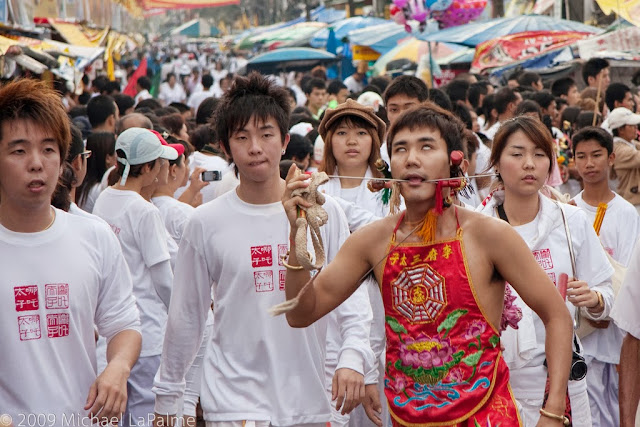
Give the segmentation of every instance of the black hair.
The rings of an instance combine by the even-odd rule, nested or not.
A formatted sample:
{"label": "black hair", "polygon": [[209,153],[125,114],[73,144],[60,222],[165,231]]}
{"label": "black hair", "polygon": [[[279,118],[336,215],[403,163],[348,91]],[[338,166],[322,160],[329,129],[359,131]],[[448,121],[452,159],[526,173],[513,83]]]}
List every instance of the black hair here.
{"label": "black hair", "polygon": [[73,183],[75,179],[75,174],[72,167],[67,160],[62,163],[62,172],[59,177],[57,185],[51,198],[51,205],[68,213],[71,204],[70,193],[73,187]]}
{"label": "black hair", "polygon": [[200,151],[207,145],[216,143],[216,135],[214,129],[209,125],[205,124],[197,127],[194,131],[190,133],[190,141],[196,151]]}
{"label": "black hair", "polygon": [[179,111],[176,107],[170,106],[166,106],[168,107],[162,107],[154,110],[155,115],[159,118],[169,115],[176,114],[180,114],[180,109]]}
{"label": "black hair", "polygon": [[151,80],[149,77],[145,76],[140,76],[137,80],[137,85],[139,85],[142,89],[146,89],[147,91],[151,90],[152,84]]}
{"label": "black hair", "polygon": [[572,146],[574,157],[576,152],[576,149],[579,143],[590,140],[596,140],[601,146],[607,150],[607,154],[610,155],[613,151],[613,147],[614,145],[612,136],[606,131],[599,127],[595,127],[589,126],[583,128],[572,136]]}
{"label": "black hair", "polygon": [[70,125],[71,139],[67,155],[66,160],[70,163],[79,155],[84,151],[84,143],[81,131],[78,127],[71,123]]}
{"label": "black hair", "polygon": [[467,93],[468,100],[474,109],[480,108],[480,99],[481,95],[486,96],[488,93],[487,82],[483,81],[478,81],[478,82],[471,84]]}
{"label": "black hair", "polygon": [[175,73],[173,72],[169,72],[166,77],[166,80],[164,81],[168,82],[171,78],[172,77],[177,78]]}
{"label": "black hair", "polygon": [[[594,112],[592,111],[582,111],[577,117],[575,122],[576,126],[576,131],[586,127],[592,126],[593,122]],[[600,126],[602,123],[602,116],[598,112],[596,122],[596,126]],[[615,137],[617,135],[617,129],[612,131]]]}
{"label": "black hair", "polygon": [[472,118],[468,106],[461,104],[457,103],[453,105],[452,110],[453,114],[461,120],[465,125],[467,129],[471,130],[473,126],[472,122]]}
{"label": "black hair", "polygon": [[425,83],[420,79],[414,76],[403,75],[396,78],[388,85],[383,95],[384,105],[386,106],[391,98],[398,95],[404,95],[410,98],[416,98],[420,102],[426,101],[429,97],[429,90]]}
{"label": "black hair", "polygon": [[85,203],[91,189],[95,185],[100,183],[107,169],[106,162],[107,155],[113,155],[115,151],[115,145],[116,139],[114,134],[110,132],[96,132],[89,135],[86,146],[87,149],[92,151],[92,155],[87,160],[87,170],[85,179],[76,192],[76,202],[80,205]]}
{"label": "black hair", "polygon": [[631,93],[631,89],[626,85],[622,83],[612,83],[607,87],[605,94],[605,100],[606,104],[610,111],[612,111],[616,108],[615,106],[615,102],[621,102],[625,99],[626,93]]}
{"label": "black hair", "polygon": [[442,89],[433,88],[428,90],[428,100],[431,101],[440,107],[448,111],[452,111],[453,106],[451,101],[448,96]]}
{"label": "black hair", "polygon": [[81,116],[87,116],[87,107],[84,105],[77,105],[69,110],[68,114],[71,119]]}
{"label": "black hair", "polygon": [[99,92],[100,93],[104,92],[109,82],[109,80],[106,76],[102,75],[98,75],[92,82],[92,87],[95,87]]}
{"label": "black hair", "polygon": [[213,77],[209,74],[206,74],[202,76],[201,81],[203,88],[207,89],[211,88],[212,85],[213,87],[214,81]]}
{"label": "black hair", "polygon": [[87,115],[91,124],[94,128],[99,126],[106,122],[109,117],[116,114],[116,105],[114,100],[111,96],[105,95],[97,95],[89,100],[87,107]]}
{"label": "black hair", "polygon": [[375,76],[369,80],[369,83],[379,88],[380,90],[380,94],[384,93],[389,85],[390,84],[390,80],[388,77],[384,76]]}
{"label": "black hair", "polygon": [[182,114],[182,113],[190,111],[190,107],[187,105],[183,103],[179,102],[171,102],[168,107],[172,107],[176,109]]}
{"label": "black hair", "polygon": [[118,108],[120,116],[124,116],[127,110],[135,106],[135,100],[131,96],[123,94],[116,94],[113,98]]}
{"label": "black hair", "polygon": [[120,84],[116,81],[110,81],[105,85],[104,90],[108,95],[113,96],[116,92],[120,93],[121,89]]}
{"label": "black hair", "polygon": [[291,134],[289,143],[287,146],[285,153],[282,157],[282,159],[293,159],[294,157],[299,160],[304,159],[308,155],[312,155],[314,150],[313,143],[305,136],[297,134]]}
{"label": "black hair", "polygon": [[595,77],[604,69],[609,68],[610,64],[606,59],[600,58],[591,58],[583,65],[582,70],[582,74],[585,84],[589,84],[588,77]]}
{"label": "black hair", "polygon": [[138,102],[135,108],[136,111],[143,108],[148,108],[153,111],[157,109],[162,108],[162,106],[158,100],[151,98],[147,98],[149,99],[145,99]]}
{"label": "black hair", "polygon": [[368,84],[368,85],[364,87],[362,91],[359,93],[371,92],[381,95],[383,91],[377,86],[372,84]]}
{"label": "black hair", "polygon": [[275,121],[280,131],[281,140],[283,143],[288,132],[289,116],[290,107],[288,94],[284,89],[276,85],[267,78],[256,72],[253,72],[246,77],[236,77],[233,85],[221,99],[220,104],[211,120],[219,140],[227,153],[231,155],[229,139],[233,133],[245,127],[249,120],[256,120],[265,121],[271,118]]}
{"label": "black hair", "polygon": [[87,105],[87,104],[91,98],[91,94],[89,92],[85,91],[78,96],[78,101],[81,106],[83,106]]}
{"label": "black hair", "polygon": [[542,113],[541,108],[538,103],[532,100],[525,100],[519,104],[515,111],[514,116],[519,116],[524,115],[528,113],[536,113],[540,121],[542,121]]}
{"label": "black hair", "polygon": [[390,158],[392,155],[393,141],[398,132],[407,128],[411,131],[426,127],[439,130],[441,136],[446,143],[449,155],[452,151],[459,150],[464,152],[463,139],[465,128],[464,124],[450,112],[429,101],[412,108],[403,113],[390,128],[387,137],[387,149]]}
{"label": "black hair", "polygon": [[555,97],[548,91],[541,91],[532,93],[531,99],[540,105],[540,107],[544,109],[548,109],[552,102],[555,101]]}
{"label": "black hair", "polygon": [[528,72],[524,72],[518,76],[517,80],[519,85],[524,87],[531,88],[533,83],[536,83],[541,80],[541,78],[539,74],[534,72],[526,71]]}
{"label": "black hair", "polygon": [[197,125],[202,125],[208,123],[214,112],[216,108],[219,103],[219,99],[212,97],[208,97],[201,102],[196,113],[195,121]]}
{"label": "black hair", "polygon": [[554,96],[559,97],[563,95],[567,96],[571,87],[575,86],[578,87],[574,79],[570,77],[565,77],[556,80],[552,83],[551,87],[551,91]]}
{"label": "black hair", "polygon": [[182,128],[185,124],[183,117],[178,113],[175,113],[166,115],[160,117],[160,123],[170,134],[177,135],[181,132]]}
{"label": "black hair", "polygon": [[295,92],[292,88],[288,87],[285,87],[285,89],[288,93],[291,98],[297,103],[297,96]]}
{"label": "black hair", "polygon": [[458,101],[465,102],[468,100],[468,92],[470,85],[468,81],[464,80],[454,80],[445,86],[444,90],[453,104],[457,103]]}
{"label": "black hair", "polygon": [[494,107],[498,114],[502,114],[506,112],[509,104],[517,101],[517,97],[515,91],[508,87],[503,87],[495,92],[494,101]]}
{"label": "black hair", "polygon": [[313,91],[315,89],[326,89],[326,83],[324,80],[316,78],[312,78],[305,86],[303,89],[306,95],[310,95]]}
{"label": "black hair", "polygon": [[347,87],[342,81],[335,79],[337,80],[331,80],[327,88],[327,93],[331,95],[336,95],[343,89],[347,89]]}

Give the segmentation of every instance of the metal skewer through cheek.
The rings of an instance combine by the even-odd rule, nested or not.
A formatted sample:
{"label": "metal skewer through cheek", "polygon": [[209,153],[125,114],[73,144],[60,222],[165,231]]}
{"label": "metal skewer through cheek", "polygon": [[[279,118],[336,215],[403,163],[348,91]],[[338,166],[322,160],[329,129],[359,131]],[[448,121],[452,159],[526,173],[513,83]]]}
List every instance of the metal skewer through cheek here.
{"label": "metal skewer through cheek", "polygon": [[[331,178],[353,179],[368,180],[379,181],[402,182],[409,182],[409,180],[401,179],[387,178],[365,177],[348,176],[334,175],[327,175]],[[494,173],[489,174],[481,174],[469,176],[459,177],[461,179],[481,178],[486,177],[494,177],[498,175]],[[455,178],[439,178],[441,179],[426,180],[423,182],[432,183],[436,183],[442,181],[447,181]]]}

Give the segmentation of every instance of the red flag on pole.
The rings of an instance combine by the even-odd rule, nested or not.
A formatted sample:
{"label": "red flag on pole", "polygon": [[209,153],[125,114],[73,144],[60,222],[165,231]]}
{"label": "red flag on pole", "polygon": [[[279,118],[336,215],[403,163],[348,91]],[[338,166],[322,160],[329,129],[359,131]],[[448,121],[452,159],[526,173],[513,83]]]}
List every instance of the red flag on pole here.
{"label": "red flag on pole", "polygon": [[136,70],[131,76],[128,81],[128,83],[123,93],[132,97],[135,97],[137,93],[136,90],[136,84],[139,77],[146,76],[147,72],[147,59],[145,56]]}

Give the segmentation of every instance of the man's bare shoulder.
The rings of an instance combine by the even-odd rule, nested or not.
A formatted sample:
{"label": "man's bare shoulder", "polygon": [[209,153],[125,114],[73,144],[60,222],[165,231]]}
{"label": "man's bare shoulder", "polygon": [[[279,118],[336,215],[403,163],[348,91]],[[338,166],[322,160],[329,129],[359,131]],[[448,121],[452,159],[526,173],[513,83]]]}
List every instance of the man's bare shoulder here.
{"label": "man's bare shoulder", "polygon": [[381,245],[386,247],[396,225],[400,218],[399,214],[391,215],[373,222],[359,229],[352,234],[349,239],[350,240],[361,248],[370,248],[377,247]]}
{"label": "man's bare shoulder", "polygon": [[459,208],[458,213],[460,224],[466,236],[470,236],[476,239],[489,243],[499,242],[508,237],[517,234],[508,223],[498,218],[492,217],[464,208]]}

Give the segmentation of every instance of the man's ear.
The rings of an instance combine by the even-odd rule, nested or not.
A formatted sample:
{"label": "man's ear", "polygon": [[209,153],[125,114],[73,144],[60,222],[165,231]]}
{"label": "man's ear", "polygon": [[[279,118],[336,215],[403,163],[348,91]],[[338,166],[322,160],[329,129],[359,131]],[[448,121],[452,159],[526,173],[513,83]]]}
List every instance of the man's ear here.
{"label": "man's ear", "polygon": [[285,150],[286,150],[287,147],[289,142],[290,142],[290,135],[288,132],[285,136],[283,143],[282,149]]}
{"label": "man's ear", "polygon": [[615,152],[612,152],[608,157],[608,164],[611,168],[614,164],[614,163],[616,156]]}
{"label": "man's ear", "polygon": [[174,164],[169,166],[169,177],[173,180],[177,179],[176,178],[176,172],[178,168],[178,164]]}
{"label": "man's ear", "polygon": [[232,157],[230,152],[228,152],[224,145],[225,144],[219,143],[219,147],[226,157],[231,161],[233,161]]}
{"label": "man's ear", "polygon": [[469,160],[465,158],[460,165],[460,168],[463,173],[466,174],[469,166]]}

